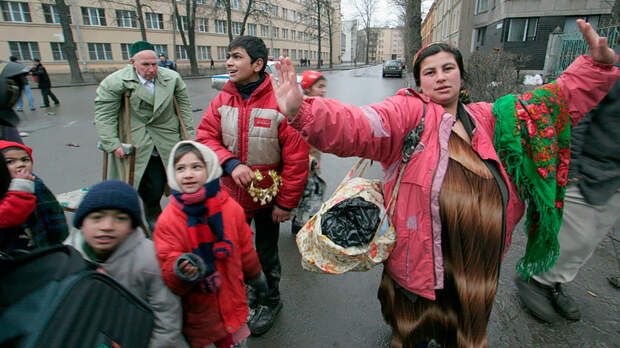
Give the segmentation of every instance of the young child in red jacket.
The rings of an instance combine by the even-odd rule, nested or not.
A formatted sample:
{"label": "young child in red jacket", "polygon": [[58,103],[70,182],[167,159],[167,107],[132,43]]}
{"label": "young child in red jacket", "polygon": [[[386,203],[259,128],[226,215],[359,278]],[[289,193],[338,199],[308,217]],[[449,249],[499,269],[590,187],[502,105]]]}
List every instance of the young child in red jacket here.
{"label": "young child in red jacket", "polygon": [[167,175],[172,195],[171,200],[158,219],[153,237],[164,280],[171,290],[182,298],[184,317],[183,333],[192,347],[203,347],[213,345],[218,348],[244,347],[250,332],[247,325],[248,309],[245,283],[250,284],[264,294],[267,290],[266,280],[252,242],[252,231],[246,222],[244,210],[220,188],[220,178],[222,171],[215,153],[204,145],[191,141],[180,141],[172,149],[167,170]]}

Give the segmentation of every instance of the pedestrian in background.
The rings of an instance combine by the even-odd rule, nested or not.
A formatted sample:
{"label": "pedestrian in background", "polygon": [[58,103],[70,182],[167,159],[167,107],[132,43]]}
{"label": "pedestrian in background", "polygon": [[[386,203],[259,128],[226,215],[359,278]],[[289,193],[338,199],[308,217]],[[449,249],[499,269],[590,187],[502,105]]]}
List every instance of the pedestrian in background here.
{"label": "pedestrian in background", "polygon": [[212,70],[213,72],[214,68],[214,61],[212,57],[210,59],[210,70]]}
{"label": "pedestrian in background", "polygon": [[[189,95],[185,84],[178,73],[169,69],[158,69],[158,59],[153,45],[145,41],[137,41],[130,46],[131,64],[107,76],[101,83],[97,89],[95,101],[95,127],[104,150],[114,156],[110,168],[110,179],[121,178],[121,159],[127,157],[118,130],[118,113],[125,108],[123,95],[127,91],[131,92],[129,99],[131,131],[131,143],[136,147],[135,162],[134,186],[144,202],[147,221],[152,230],[161,211],[160,201],[166,187],[166,176],[165,167],[172,147],[184,137],[180,122],[181,117],[189,137],[194,138],[194,123]],[[176,98],[181,115],[177,115],[174,104]]]}
{"label": "pedestrian in background", "polygon": [[[29,104],[30,110],[36,110],[34,103],[34,99],[32,95],[32,92],[27,79],[27,74],[24,74],[20,76],[23,88],[22,95],[21,93],[17,102],[17,111],[23,111],[23,104],[22,97],[24,93]],[[18,63],[17,57],[11,55],[10,60],[12,62]]]}
{"label": "pedestrian in background", "polygon": [[39,89],[41,90],[41,93],[43,104],[42,108],[46,108],[50,107],[49,100],[50,97],[57,106],[60,102],[51,90],[52,85],[48,74],[45,68],[42,64],[39,58],[34,58],[34,65],[32,71],[31,71],[35,80],[38,84]]}
{"label": "pedestrian in background", "polygon": [[18,63],[2,61],[0,59],[0,140],[7,140],[17,142],[23,144],[23,142],[16,127],[19,122],[19,118],[13,109],[22,92],[22,75],[27,74],[30,70],[30,68]]}
{"label": "pedestrian in background", "polygon": [[192,347],[205,347],[231,348],[244,347],[250,332],[247,325],[248,307],[244,283],[253,284],[263,295],[267,290],[266,280],[252,242],[253,233],[246,221],[244,211],[220,186],[221,169],[217,155],[207,147],[194,141],[181,141],[172,150],[167,168],[168,181],[172,192],[171,202],[167,205],[158,221],[154,235],[154,240],[164,279],[172,291],[182,297],[184,312],[184,333]]}
{"label": "pedestrian in background", "polygon": [[[579,320],[581,316],[578,304],[566,291],[566,284],[573,280],[580,269],[591,256],[597,246],[619,219],[620,205],[620,79],[615,84],[606,96],[572,131],[571,151],[567,190],[564,205],[564,217],[558,237],[560,245],[559,255],[556,264],[546,272],[535,275],[527,282],[521,276],[515,279],[520,299],[535,316],[547,322],[558,321],[557,313],[569,320]],[[620,66],[620,61],[616,61],[616,66]],[[618,46],[615,53],[620,53]]]}
{"label": "pedestrian in background", "polygon": [[[292,129],[277,107],[271,81],[265,70],[267,61],[267,49],[262,39],[252,36],[238,36],[229,45],[226,66],[230,73],[230,79],[219,94],[212,100],[200,123],[197,133],[197,141],[211,148],[218,156],[226,175],[222,179],[222,186],[244,208],[249,225],[254,220],[256,229],[255,240],[256,250],[266,277],[269,289],[266,296],[257,300],[252,286],[248,286],[250,310],[249,328],[254,335],[263,334],[271,328],[282,308],[279,286],[281,275],[281,266],[278,251],[278,244],[280,223],[291,219],[291,209],[296,207],[302,194],[308,173],[308,146],[298,133]],[[262,196],[253,198],[247,190],[252,184],[259,188]],[[263,178],[259,183],[256,178],[256,170]]]}
{"label": "pedestrian in background", "polygon": [[[618,57],[588,23],[578,19],[578,24],[590,49],[591,56],[580,56],[557,80],[522,95],[508,95],[492,103],[459,104],[459,92],[466,76],[461,52],[447,43],[433,43],[422,48],[413,58],[414,78],[422,93],[407,88],[380,103],[359,107],[324,98],[303,98],[297,84],[296,74],[289,59],[282,59],[276,64],[279,80],[273,82],[279,109],[310,144],[323,151],[343,157],[358,156],[381,162],[384,170],[384,202],[390,202],[398,177],[402,178],[392,220],[397,236],[397,242],[385,265],[378,293],[384,319],[392,328],[392,348],[437,345],[448,347],[486,347],[488,322],[497,289],[501,262],[510,244],[512,230],[523,215],[527,201],[528,247],[517,269],[527,277],[552,267],[558,252],[557,235],[561,221],[566,179],[571,124],[575,124],[607,94],[620,74],[620,70],[613,66]],[[403,161],[408,164],[398,176]]]}
{"label": "pedestrian in background", "polygon": [[160,54],[159,59],[158,66],[161,67],[167,68],[171,70],[176,71],[176,67],[174,63],[170,60],[163,54]]}

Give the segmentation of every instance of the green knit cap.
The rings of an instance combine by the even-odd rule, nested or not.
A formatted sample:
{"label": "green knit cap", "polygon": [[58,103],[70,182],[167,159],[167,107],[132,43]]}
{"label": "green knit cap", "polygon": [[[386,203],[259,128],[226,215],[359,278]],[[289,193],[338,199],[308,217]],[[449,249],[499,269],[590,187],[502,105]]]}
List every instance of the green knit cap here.
{"label": "green knit cap", "polygon": [[145,50],[150,50],[154,51],[155,50],[154,46],[150,43],[146,41],[139,41],[135,42],[130,46],[129,51],[130,57],[132,57],[139,52]]}

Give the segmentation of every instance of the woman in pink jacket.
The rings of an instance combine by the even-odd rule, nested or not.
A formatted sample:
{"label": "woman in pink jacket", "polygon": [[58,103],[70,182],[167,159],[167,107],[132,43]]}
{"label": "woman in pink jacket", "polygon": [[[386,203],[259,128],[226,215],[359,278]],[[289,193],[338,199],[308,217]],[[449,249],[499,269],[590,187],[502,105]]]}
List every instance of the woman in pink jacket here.
{"label": "woman in pink jacket", "polygon": [[590,48],[590,56],[581,56],[555,81],[520,96],[510,95],[491,103],[460,104],[458,98],[465,72],[460,52],[448,44],[436,43],[423,48],[414,59],[414,77],[422,93],[407,88],[380,103],[362,107],[342,104],[336,100],[320,98],[302,98],[290,59],[280,58],[279,79],[275,91],[280,109],[305,139],[319,150],[343,157],[357,156],[379,161],[384,168],[384,199],[389,203],[403,162],[402,149],[412,152],[403,174],[392,222],[396,228],[397,242],[385,266],[379,292],[383,316],[392,327],[392,347],[419,347],[434,341],[444,347],[487,347],[486,330],[497,286],[501,261],[510,244],[511,232],[524,213],[525,201],[528,205],[526,225],[529,237],[525,255],[518,264],[518,270],[525,278],[547,269],[556,261],[558,250],[557,233],[560,226],[569,155],[570,128],[604,97],[620,74],[619,69],[613,66],[617,56],[586,22],[579,20],[578,24]]}

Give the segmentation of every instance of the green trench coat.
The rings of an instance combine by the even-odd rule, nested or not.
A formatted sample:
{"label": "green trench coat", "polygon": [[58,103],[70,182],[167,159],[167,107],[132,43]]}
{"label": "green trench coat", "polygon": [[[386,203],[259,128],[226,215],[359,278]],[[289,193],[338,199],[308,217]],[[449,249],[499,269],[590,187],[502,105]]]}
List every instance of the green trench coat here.
{"label": "green trench coat", "polygon": [[130,102],[131,141],[136,148],[136,154],[134,180],[133,186],[137,190],[154,147],[156,148],[165,168],[172,148],[178,141],[182,140],[183,134],[173,101],[173,94],[176,98],[190,139],[196,138],[189,95],[185,84],[177,72],[167,69],[159,68],[157,77],[155,81],[155,96],[150,92],[140,81],[132,65],[128,66],[107,76],[98,87],[95,102],[95,123],[98,135],[104,150],[109,153],[110,165],[109,179],[119,179],[120,160],[113,156],[112,152],[122,145],[118,132],[118,120],[119,110],[124,109],[123,93],[126,89],[131,91]]}

